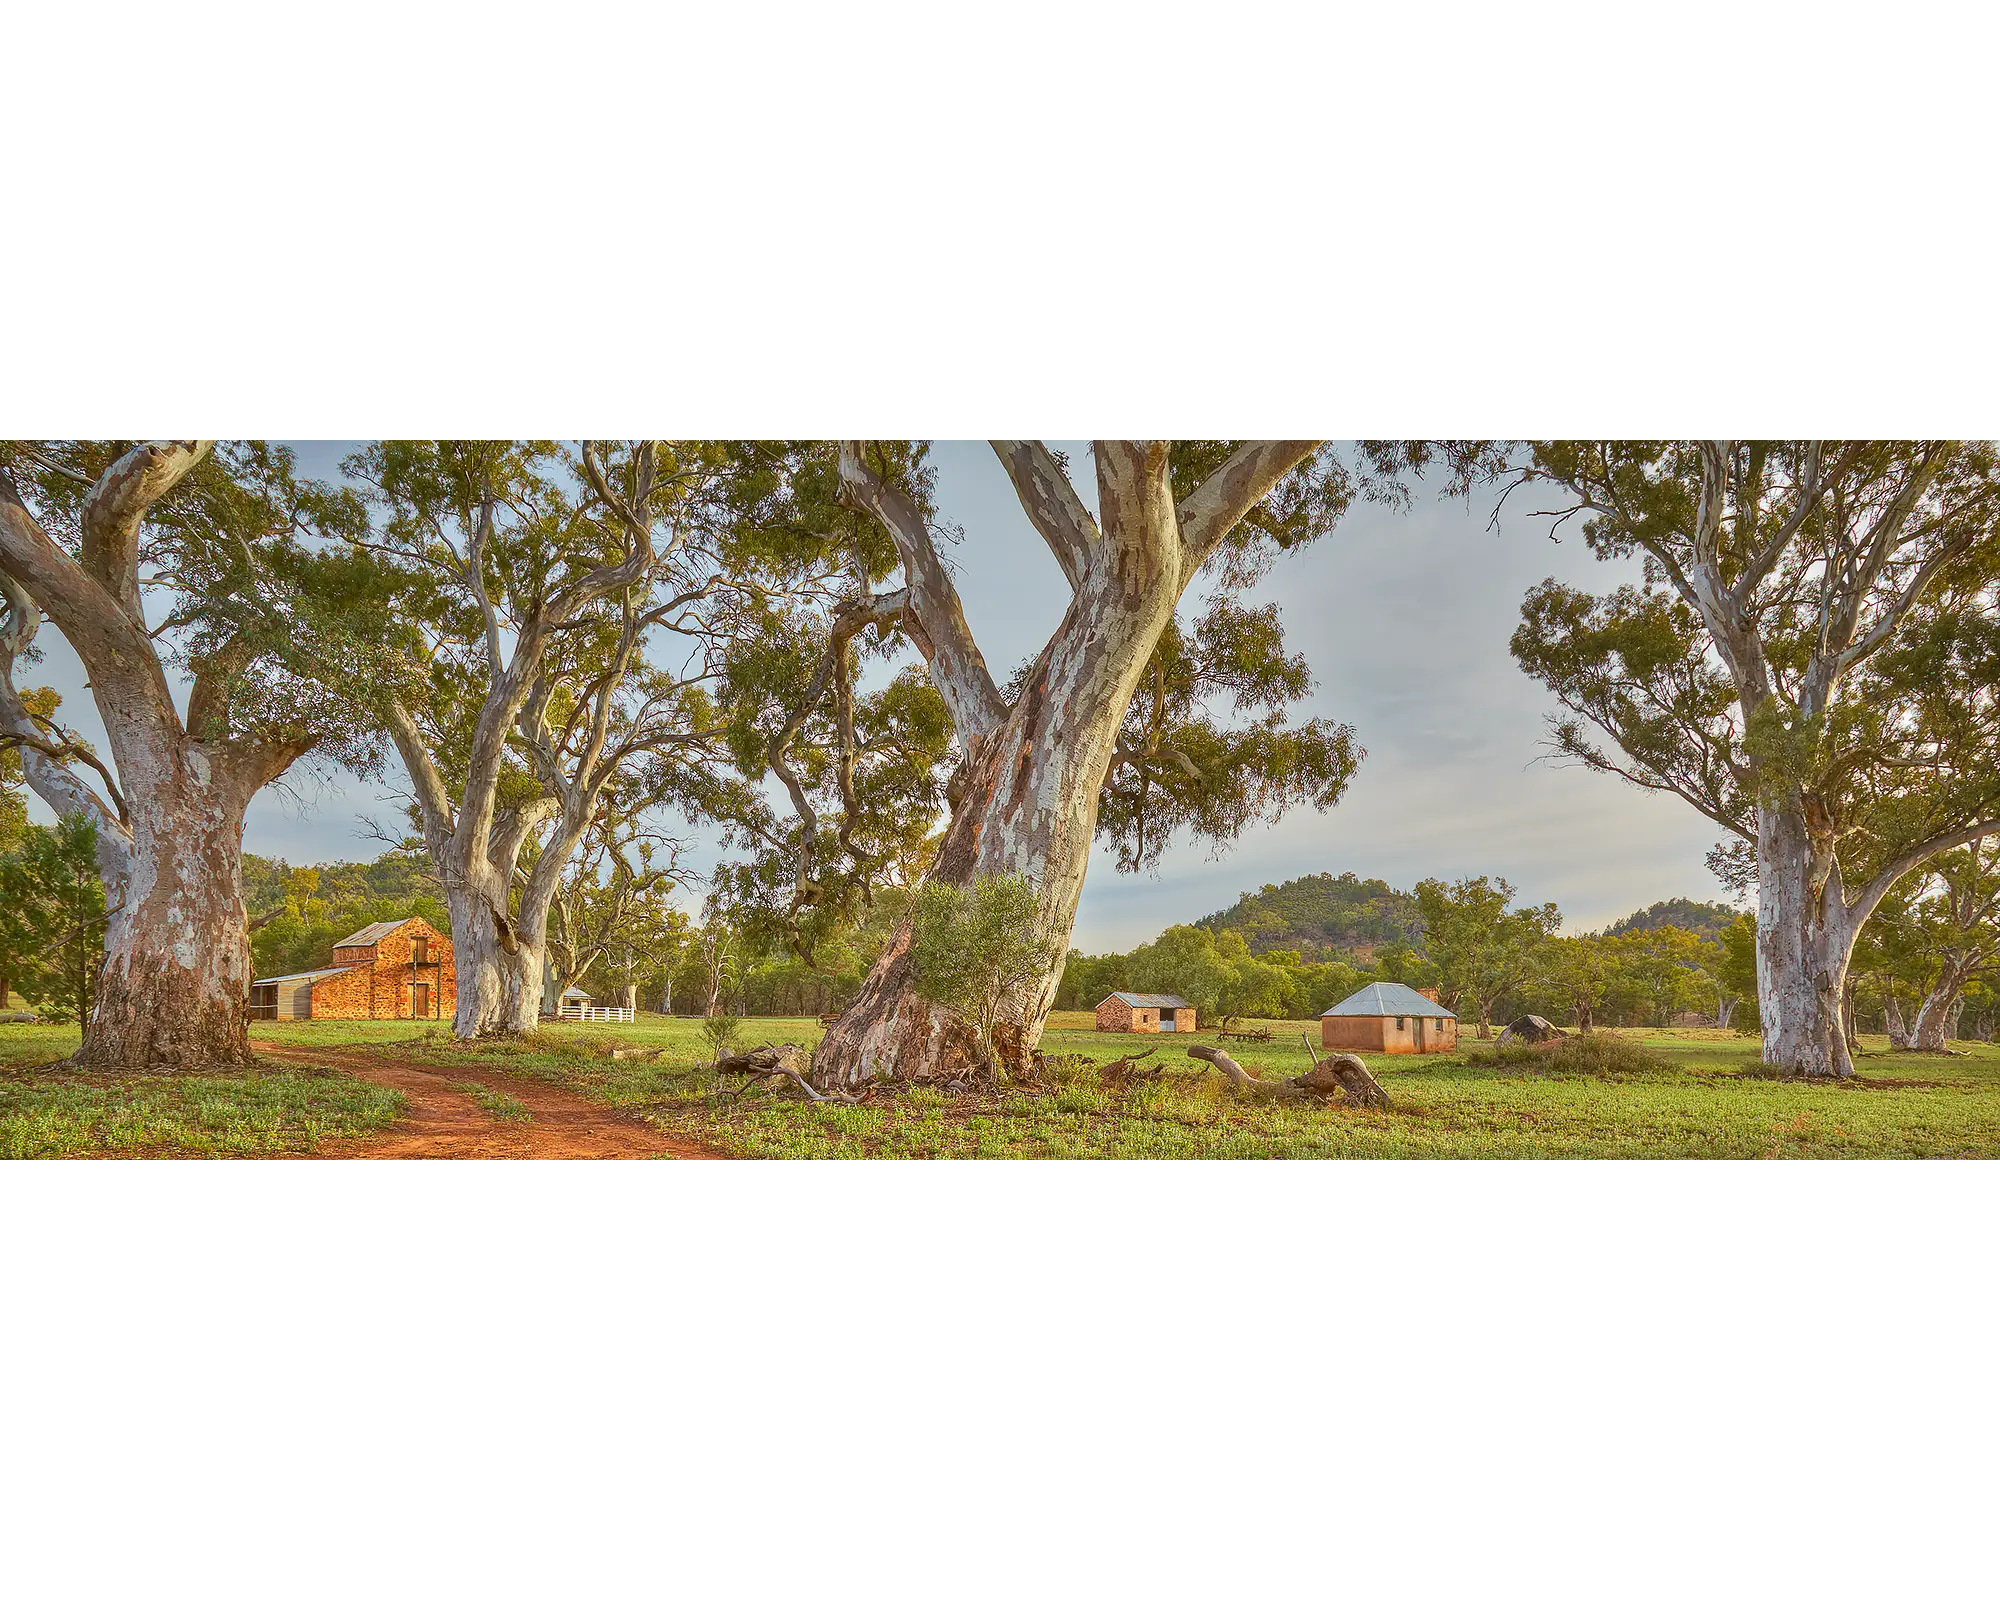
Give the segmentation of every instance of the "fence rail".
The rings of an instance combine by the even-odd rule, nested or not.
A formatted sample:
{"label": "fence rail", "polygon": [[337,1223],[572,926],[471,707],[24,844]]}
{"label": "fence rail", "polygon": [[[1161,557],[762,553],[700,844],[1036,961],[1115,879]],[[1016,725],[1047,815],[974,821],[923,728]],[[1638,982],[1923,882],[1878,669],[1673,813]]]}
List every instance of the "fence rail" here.
{"label": "fence rail", "polygon": [[558,1015],[560,1019],[593,1022],[631,1022],[636,1019],[633,1008],[585,1006],[577,1004],[565,1004],[559,1008]]}

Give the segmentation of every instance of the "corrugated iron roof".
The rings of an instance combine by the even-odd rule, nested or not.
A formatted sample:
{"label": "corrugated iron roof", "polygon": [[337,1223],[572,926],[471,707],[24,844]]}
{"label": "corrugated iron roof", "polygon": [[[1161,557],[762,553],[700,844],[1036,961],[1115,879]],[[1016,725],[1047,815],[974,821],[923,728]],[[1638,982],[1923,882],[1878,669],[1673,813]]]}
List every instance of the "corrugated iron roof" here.
{"label": "corrugated iron roof", "polygon": [[405,918],[388,921],[375,922],[336,942],[333,948],[354,947],[370,947],[414,918]]}
{"label": "corrugated iron roof", "polygon": [[343,965],[334,967],[253,979],[253,985],[298,980],[313,980],[352,972],[358,970],[355,965]]}
{"label": "corrugated iron roof", "polygon": [[1421,1016],[1452,1018],[1455,1014],[1406,985],[1390,982],[1379,982],[1368,985],[1324,1012],[1323,1016]]}
{"label": "corrugated iron roof", "polygon": [[1173,994],[1152,994],[1114,991],[1112,997],[1120,999],[1131,1006],[1148,1007],[1163,1009],[1195,1009],[1188,1000]]}

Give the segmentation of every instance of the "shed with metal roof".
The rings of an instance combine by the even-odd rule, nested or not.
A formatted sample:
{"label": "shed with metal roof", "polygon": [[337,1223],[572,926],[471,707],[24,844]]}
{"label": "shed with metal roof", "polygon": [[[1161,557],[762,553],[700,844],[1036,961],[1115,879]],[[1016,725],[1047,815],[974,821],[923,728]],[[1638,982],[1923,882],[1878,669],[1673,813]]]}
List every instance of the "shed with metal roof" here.
{"label": "shed with metal roof", "polygon": [[1364,987],[1321,1014],[1322,1044],[1330,1049],[1384,1053],[1425,1053],[1455,1049],[1457,1044],[1457,1018],[1438,1002],[1435,991],[1420,991],[1398,982],[1375,982]]}
{"label": "shed with metal roof", "polygon": [[1096,1031],[1131,1032],[1193,1032],[1196,1028],[1196,1008],[1182,996],[1170,994],[1116,991],[1107,996],[1095,1009]]}

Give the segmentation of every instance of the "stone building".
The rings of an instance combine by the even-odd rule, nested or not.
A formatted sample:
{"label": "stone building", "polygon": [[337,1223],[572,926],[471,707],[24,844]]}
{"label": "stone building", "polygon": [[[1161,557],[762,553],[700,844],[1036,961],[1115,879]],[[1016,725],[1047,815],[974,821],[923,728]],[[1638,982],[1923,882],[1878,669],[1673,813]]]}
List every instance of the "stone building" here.
{"label": "stone building", "polygon": [[1196,1008],[1178,995],[1113,992],[1095,1008],[1096,1031],[1133,1032],[1194,1032],[1196,1028]]}
{"label": "stone building", "polygon": [[1381,1053],[1426,1053],[1457,1048],[1457,1018],[1437,1002],[1435,991],[1418,991],[1400,983],[1378,982],[1365,987],[1322,1014],[1322,1045],[1329,1049]]}
{"label": "stone building", "polygon": [[253,980],[250,1015],[252,1020],[448,1020],[456,1011],[455,973],[450,942],[420,917],[370,924],[335,944],[330,967]]}

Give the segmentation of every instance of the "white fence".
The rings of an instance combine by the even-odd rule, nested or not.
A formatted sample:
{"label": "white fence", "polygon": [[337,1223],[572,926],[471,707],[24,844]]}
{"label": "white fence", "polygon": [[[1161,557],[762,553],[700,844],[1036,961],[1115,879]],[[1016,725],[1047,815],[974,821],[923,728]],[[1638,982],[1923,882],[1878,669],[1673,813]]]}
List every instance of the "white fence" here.
{"label": "white fence", "polygon": [[632,1022],[635,1018],[634,1009],[625,1007],[602,1007],[585,1005],[579,1002],[565,1002],[559,1008],[558,1015],[561,1019],[591,1022]]}

